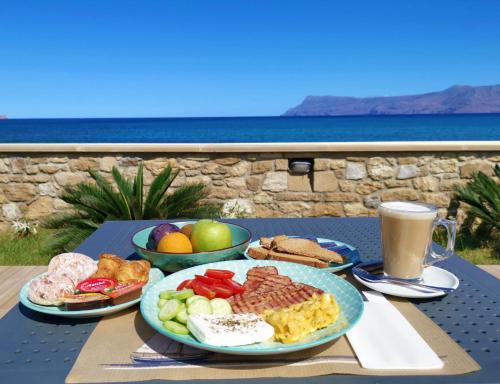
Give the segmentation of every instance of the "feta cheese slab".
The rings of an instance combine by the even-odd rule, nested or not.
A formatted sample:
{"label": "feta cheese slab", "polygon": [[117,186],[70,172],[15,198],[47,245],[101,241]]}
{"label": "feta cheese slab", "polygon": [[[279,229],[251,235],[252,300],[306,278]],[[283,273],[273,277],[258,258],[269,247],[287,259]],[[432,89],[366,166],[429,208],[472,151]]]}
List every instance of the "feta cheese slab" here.
{"label": "feta cheese slab", "polygon": [[252,344],[262,342],[271,338],[274,334],[274,328],[259,316],[252,313],[246,314],[232,314],[228,315],[208,314],[198,314],[188,316],[187,325],[188,329],[200,342],[211,345],[218,346],[239,346]]}

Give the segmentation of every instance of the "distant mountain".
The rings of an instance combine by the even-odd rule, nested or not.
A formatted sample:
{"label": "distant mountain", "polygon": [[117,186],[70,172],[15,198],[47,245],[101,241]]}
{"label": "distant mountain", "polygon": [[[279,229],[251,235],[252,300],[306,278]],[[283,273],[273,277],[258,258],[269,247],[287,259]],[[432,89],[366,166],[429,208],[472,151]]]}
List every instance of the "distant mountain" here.
{"label": "distant mountain", "polygon": [[414,95],[383,97],[370,97],[364,98],[333,96],[307,96],[301,104],[286,111],[283,116],[324,116],[347,115],[382,115],[405,114],[443,114],[466,113],[500,113],[500,85],[484,86],[464,86],[456,85],[442,91]]}

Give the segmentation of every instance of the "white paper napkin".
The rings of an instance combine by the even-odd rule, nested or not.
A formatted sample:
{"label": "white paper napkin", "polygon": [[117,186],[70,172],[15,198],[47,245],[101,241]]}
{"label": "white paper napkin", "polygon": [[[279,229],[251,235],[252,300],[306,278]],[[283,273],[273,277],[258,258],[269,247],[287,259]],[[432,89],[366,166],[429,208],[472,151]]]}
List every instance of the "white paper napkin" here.
{"label": "white paper napkin", "polygon": [[381,293],[373,291],[363,291],[363,295],[369,300],[365,303],[364,312],[360,320],[353,329],[348,332],[347,336],[362,366],[369,369],[388,369],[392,370],[425,369],[440,369],[445,365],[441,360],[407,320]]}

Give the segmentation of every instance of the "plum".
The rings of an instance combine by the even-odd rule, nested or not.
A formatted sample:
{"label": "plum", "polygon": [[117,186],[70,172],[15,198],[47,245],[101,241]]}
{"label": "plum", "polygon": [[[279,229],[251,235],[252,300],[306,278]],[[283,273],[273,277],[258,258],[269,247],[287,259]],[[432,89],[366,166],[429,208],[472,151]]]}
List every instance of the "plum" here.
{"label": "plum", "polygon": [[166,235],[175,232],[180,232],[180,229],[176,225],[168,223],[163,223],[165,224],[160,224],[155,227],[150,233],[147,244],[147,248],[152,250],[156,250],[157,245],[162,238]]}

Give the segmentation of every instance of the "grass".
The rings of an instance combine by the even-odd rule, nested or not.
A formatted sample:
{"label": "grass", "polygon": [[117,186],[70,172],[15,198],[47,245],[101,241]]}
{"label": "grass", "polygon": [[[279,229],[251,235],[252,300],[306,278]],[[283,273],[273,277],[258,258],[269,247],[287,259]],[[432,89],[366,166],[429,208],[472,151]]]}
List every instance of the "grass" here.
{"label": "grass", "polygon": [[53,255],[47,253],[42,250],[42,244],[55,230],[44,229],[40,229],[36,235],[31,235],[24,237],[19,237],[10,231],[5,231],[0,233],[0,265],[47,265]]}
{"label": "grass", "polygon": [[[474,264],[479,265],[500,264],[500,258],[494,255],[493,249],[484,244],[490,243],[487,239],[478,237],[477,235],[467,235],[463,233],[457,233],[457,235],[454,252],[466,260]],[[433,233],[433,240],[444,247],[446,244],[446,231],[441,226]]]}
{"label": "grass", "polygon": [[488,248],[476,248],[474,249],[467,248],[460,250],[455,250],[455,253],[472,263],[478,265],[500,264],[500,259],[493,256],[492,250]]}

